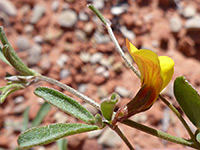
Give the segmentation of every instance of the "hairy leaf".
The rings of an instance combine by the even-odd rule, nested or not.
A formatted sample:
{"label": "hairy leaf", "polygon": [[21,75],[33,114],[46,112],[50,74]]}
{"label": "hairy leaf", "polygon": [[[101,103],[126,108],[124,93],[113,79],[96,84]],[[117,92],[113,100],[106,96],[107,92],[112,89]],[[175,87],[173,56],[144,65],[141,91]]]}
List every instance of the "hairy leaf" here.
{"label": "hairy leaf", "polygon": [[62,123],[58,124],[52,124],[47,126],[41,127],[35,127],[24,132],[20,135],[18,139],[18,143],[20,148],[29,148],[34,146],[47,144],[59,139],[63,137],[76,134],[90,131],[99,129],[98,128],[98,127],[93,125],[77,124],[73,124]]}
{"label": "hairy leaf", "polygon": [[94,123],[95,121],[95,119],[93,115],[85,108],[79,103],[75,100],[70,97],[65,95],[61,93],[56,90],[45,87],[38,87],[40,88],[36,88],[35,92],[34,90],[35,95],[36,95],[42,98],[47,102],[55,106],[63,111],[80,119],[87,123]]}
{"label": "hairy leaf", "polygon": [[197,91],[193,88],[183,76],[176,78],[175,82],[174,83],[174,94],[176,98],[176,99],[184,112],[190,120],[196,127],[200,129],[200,96]]}

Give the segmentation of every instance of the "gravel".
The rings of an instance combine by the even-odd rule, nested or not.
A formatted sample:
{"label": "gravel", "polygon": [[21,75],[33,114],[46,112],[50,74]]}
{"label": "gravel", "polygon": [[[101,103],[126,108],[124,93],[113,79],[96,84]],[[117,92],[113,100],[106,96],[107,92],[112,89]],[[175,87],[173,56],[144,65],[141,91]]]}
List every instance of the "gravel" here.
{"label": "gravel", "polygon": [[36,24],[41,18],[45,13],[45,7],[42,5],[38,4],[34,6],[31,19],[30,18],[30,22],[33,24]]}
{"label": "gravel", "polygon": [[57,18],[58,23],[61,27],[70,28],[74,27],[74,26],[76,23],[78,19],[76,12],[72,10],[67,10],[63,11],[63,12],[59,14],[58,19]]}
{"label": "gravel", "polygon": [[29,40],[24,36],[19,36],[17,39],[16,44],[17,48],[21,51],[24,51],[30,48],[31,46]]}
{"label": "gravel", "polygon": [[10,1],[8,0],[1,0],[0,3],[0,13],[2,11],[6,13],[7,15],[12,16],[16,16],[17,14],[17,10],[15,6],[16,5],[12,5],[14,4]]}

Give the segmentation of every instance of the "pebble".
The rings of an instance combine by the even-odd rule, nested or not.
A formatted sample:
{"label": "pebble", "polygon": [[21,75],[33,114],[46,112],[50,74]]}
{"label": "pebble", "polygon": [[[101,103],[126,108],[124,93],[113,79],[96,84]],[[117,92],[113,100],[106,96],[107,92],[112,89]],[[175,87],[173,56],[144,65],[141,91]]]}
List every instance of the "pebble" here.
{"label": "pebble", "polygon": [[101,33],[97,31],[97,32],[94,33],[95,40],[97,44],[105,44],[111,41],[110,40],[110,39],[108,35],[101,34]]}
{"label": "pebble", "polygon": [[42,70],[42,71],[46,71],[50,69],[51,65],[51,60],[50,62],[49,55],[47,54],[45,54],[41,56],[40,67]]}
{"label": "pebble", "polygon": [[58,10],[59,6],[59,1],[55,0],[52,2],[51,9],[52,11],[56,12]]}
{"label": "pebble", "polygon": [[98,52],[96,53],[95,53],[91,56],[90,61],[92,64],[99,63],[103,57],[103,54],[99,52]]}
{"label": "pebble", "polygon": [[42,5],[37,4],[37,5],[34,6],[32,14],[30,21],[32,24],[36,24],[41,18],[44,14],[45,12],[45,7]]}
{"label": "pebble", "polygon": [[89,17],[87,13],[83,11],[80,11],[79,14],[79,19],[82,21],[88,21],[89,19]]}
{"label": "pebble", "polygon": [[42,48],[39,44],[35,44],[32,46],[31,47],[28,51],[28,56],[27,63],[30,65],[35,65],[40,61],[41,57]]}
{"label": "pebble", "polygon": [[108,128],[106,128],[102,135],[98,138],[98,143],[103,145],[111,147],[115,147],[119,144],[121,143],[121,139],[120,138],[117,134],[118,133],[115,133],[112,129]]}
{"label": "pebble", "polygon": [[57,61],[58,66],[61,68],[63,68],[68,60],[68,56],[64,54],[62,54]]}
{"label": "pebble", "polygon": [[64,113],[60,111],[59,111],[54,114],[54,118],[56,121],[56,123],[66,123],[68,119],[68,116]]}
{"label": "pebble", "polygon": [[6,13],[7,15],[12,16],[16,16],[17,14],[17,10],[14,4],[9,0],[1,0],[0,3],[0,13],[2,11]]}
{"label": "pebble", "polygon": [[90,57],[91,57],[90,53],[86,52],[81,52],[79,56],[81,60],[85,63],[89,62],[90,61]]}
{"label": "pebble", "polygon": [[139,113],[141,114],[137,114],[131,117],[130,119],[135,121],[138,122],[142,123],[146,122],[148,118],[146,114],[147,113]]}
{"label": "pebble", "polygon": [[125,88],[121,86],[117,86],[115,89],[115,93],[116,91],[120,96],[125,97],[129,97],[131,93],[130,92],[130,91]]}
{"label": "pebble", "polygon": [[95,130],[93,131],[87,132],[88,138],[95,138],[101,135],[102,134],[102,130]]}
{"label": "pebble", "polygon": [[99,87],[97,91],[98,96],[101,98],[106,98],[108,95],[108,93],[106,89],[102,87]]}
{"label": "pebble", "polygon": [[85,41],[86,39],[86,35],[84,31],[80,30],[76,30],[75,33],[76,38],[80,41]]}
{"label": "pebble", "polygon": [[28,11],[29,13],[31,9],[30,5],[26,4],[22,6],[20,10],[20,13],[24,14],[22,15],[27,15]]}
{"label": "pebble", "polygon": [[96,68],[95,73],[98,74],[103,74],[106,70],[106,68],[102,66],[98,66],[100,67]]}
{"label": "pebble", "polygon": [[171,17],[169,21],[170,25],[170,27],[171,31],[177,33],[181,30],[182,26],[182,22],[180,18],[175,16]]}
{"label": "pebble", "polygon": [[198,16],[192,17],[192,18],[187,20],[185,24],[185,28],[188,29],[200,29],[200,15]]}
{"label": "pebble", "polygon": [[55,28],[51,29],[53,28],[51,28],[47,30],[44,36],[44,38],[47,42],[48,41],[52,40],[57,39],[61,36],[62,36],[63,32],[62,30]]}
{"label": "pebble", "polygon": [[27,25],[25,25],[24,30],[26,33],[32,33],[34,29],[33,25],[29,24]]}
{"label": "pebble", "polygon": [[123,67],[123,63],[122,62],[118,62],[114,64],[112,68],[115,72],[121,72]]}
{"label": "pebble", "polygon": [[124,37],[130,39],[128,40],[133,40],[135,37],[135,35],[133,31],[127,29],[125,26],[121,26],[120,29],[121,32]]}
{"label": "pebble", "polygon": [[78,18],[76,12],[75,12],[72,10],[67,10],[63,11],[58,17],[58,21],[57,19],[59,25],[62,27],[70,28],[74,27],[74,26],[76,23]]}
{"label": "pebble", "polygon": [[41,35],[37,35],[33,37],[33,41],[36,43],[41,44],[44,42],[43,37]]}
{"label": "pebble", "polygon": [[94,115],[96,115],[98,112],[98,110],[94,107],[91,105],[87,103],[84,103],[83,106],[84,107],[90,112]]}
{"label": "pebble", "polygon": [[94,26],[93,23],[89,22],[87,23],[86,23],[83,30],[84,30],[87,35],[91,35],[92,34],[94,30]]}
{"label": "pebble", "polygon": [[111,13],[114,15],[118,16],[125,12],[126,12],[127,8],[128,10],[128,5],[122,5],[120,6],[113,6],[111,9]]}
{"label": "pebble", "polygon": [[29,41],[26,37],[22,36],[20,36],[17,38],[16,45],[20,51],[24,51],[30,48],[31,46]]}
{"label": "pebble", "polygon": [[111,56],[107,58],[102,58],[100,62],[101,65],[107,67],[107,68],[111,68],[112,65],[114,61],[114,57],[112,56]]}
{"label": "pebble", "polygon": [[99,10],[103,9],[105,5],[104,4],[104,0],[93,0],[92,3],[95,8]]}
{"label": "pebble", "polygon": [[66,78],[70,75],[70,71],[67,69],[62,69],[60,72],[60,78],[62,79]]}
{"label": "pebble", "polygon": [[88,85],[86,84],[80,84],[78,87],[78,91],[82,93],[85,93],[88,87]]}
{"label": "pebble", "polygon": [[25,99],[24,96],[18,96],[14,98],[14,102],[17,104],[24,102]]}
{"label": "pebble", "polygon": [[169,127],[170,121],[170,110],[167,106],[164,110],[163,114],[162,123],[162,129],[161,129],[163,132],[167,132]]}
{"label": "pebble", "polygon": [[183,15],[185,18],[189,18],[195,16],[196,12],[196,8],[194,6],[190,5],[186,6],[183,10]]}

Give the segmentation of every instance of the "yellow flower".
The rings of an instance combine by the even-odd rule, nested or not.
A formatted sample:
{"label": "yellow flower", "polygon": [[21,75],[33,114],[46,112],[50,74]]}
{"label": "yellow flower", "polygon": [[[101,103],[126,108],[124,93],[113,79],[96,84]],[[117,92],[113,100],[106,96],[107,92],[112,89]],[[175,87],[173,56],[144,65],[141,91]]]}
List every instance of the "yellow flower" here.
{"label": "yellow flower", "polygon": [[130,54],[134,60],[138,67],[141,74],[141,88],[133,100],[131,101],[123,107],[119,109],[113,121],[114,125],[117,121],[121,121],[135,114],[146,110],[150,108],[157,98],[160,92],[165,88],[172,78],[174,71],[174,61],[170,58],[166,56],[158,56],[157,54],[150,50],[144,49],[139,50],[126,39],[126,44]]}

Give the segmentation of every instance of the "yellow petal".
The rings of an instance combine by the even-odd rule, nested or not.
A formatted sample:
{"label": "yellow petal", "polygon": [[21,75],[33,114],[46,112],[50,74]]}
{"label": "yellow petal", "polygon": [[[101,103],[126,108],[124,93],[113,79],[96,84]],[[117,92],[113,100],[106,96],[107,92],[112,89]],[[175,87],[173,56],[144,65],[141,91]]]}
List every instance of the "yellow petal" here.
{"label": "yellow petal", "polygon": [[126,44],[130,54],[135,52],[139,50],[132,44],[132,42],[131,44],[127,38],[126,39]]}
{"label": "yellow petal", "polygon": [[146,85],[145,91],[149,92],[147,91],[151,90],[151,96],[149,101],[149,105],[151,105],[156,99],[161,90],[163,82],[161,71],[160,64],[157,54],[152,51],[143,49],[139,50],[135,50],[138,48],[136,48],[129,42],[127,42],[127,45],[129,52],[137,65],[140,71],[141,75],[141,82],[142,86]]}
{"label": "yellow petal", "polygon": [[174,63],[173,59],[169,58],[171,57],[164,56],[160,56],[158,57],[160,62],[161,72],[163,80],[163,84],[161,90],[161,92],[163,88],[165,88],[172,78],[174,71]]}

